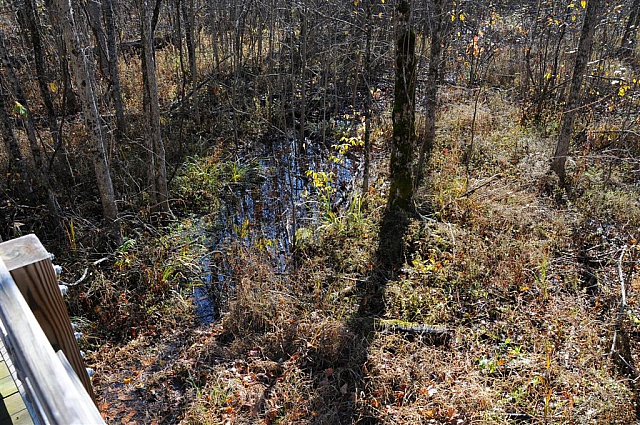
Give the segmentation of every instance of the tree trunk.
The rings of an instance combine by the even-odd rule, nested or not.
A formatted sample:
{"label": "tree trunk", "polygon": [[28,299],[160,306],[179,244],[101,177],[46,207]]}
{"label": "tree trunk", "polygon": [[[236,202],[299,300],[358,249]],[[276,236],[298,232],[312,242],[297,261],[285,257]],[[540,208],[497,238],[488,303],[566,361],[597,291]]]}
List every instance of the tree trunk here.
{"label": "tree trunk", "polygon": [[192,109],[194,121],[198,127],[200,124],[200,115],[198,99],[197,86],[198,75],[197,70],[197,65],[195,45],[195,19],[194,0],[182,0],[182,12],[184,20],[185,30],[185,37],[189,62],[190,76],[192,91]]}
{"label": "tree trunk", "polygon": [[425,130],[422,142],[420,146],[419,155],[416,172],[415,189],[421,184],[424,176],[424,170],[425,164],[429,159],[435,141],[438,86],[440,79],[440,69],[442,65],[442,46],[444,35],[443,0],[433,0],[432,15],[432,19],[431,40],[425,97],[426,102],[425,109]]}
{"label": "tree trunk", "polygon": [[96,47],[98,51],[98,58],[100,70],[104,76],[109,76],[110,74],[108,50],[107,41],[107,37],[102,24],[101,13],[102,6],[97,0],[88,0],[84,6],[87,19],[96,40]]}
{"label": "tree trunk", "polygon": [[67,153],[62,141],[62,139],[58,125],[58,114],[54,105],[52,98],[50,83],[47,73],[45,50],[42,40],[41,31],[41,24],[38,18],[34,3],[30,0],[23,0],[25,1],[21,4],[22,8],[19,14],[23,26],[27,27],[33,51],[33,55],[36,68],[37,79],[40,92],[47,115],[48,124],[54,149],[54,152],[49,159],[48,171],[54,164],[55,155],[59,152],[67,159]]}
{"label": "tree trunk", "polygon": [[388,209],[397,210],[411,211],[413,202],[413,161],[415,137],[415,100],[416,78],[416,66],[415,47],[416,37],[410,26],[410,2],[402,0],[398,7],[399,16],[398,20],[396,54],[396,72],[393,109],[392,111],[393,135],[390,165],[390,176],[391,182],[388,203]]}
{"label": "tree trunk", "polygon": [[307,56],[308,39],[307,18],[307,8],[299,8],[300,20],[300,52],[301,68],[300,72],[301,76],[300,83],[300,108],[299,131],[299,138],[298,143],[301,148],[304,146],[306,137],[305,135],[307,100],[306,92]]}
{"label": "tree trunk", "polygon": [[57,199],[51,187],[48,171],[44,161],[35,129],[35,125],[24,90],[11,64],[4,40],[4,33],[0,30],[0,57],[2,64],[6,71],[15,96],[24,109],[24,116],[22,116],[24,122],[28,140],[35,167],[36,175],[39,179],[35,182],[31,182],[30,185],[34,186],[38,195],[46,196],[48,209],[51,216],[56,222],[59,215]]}
{"label": "tree trunk", "polygon": [[116,117],[116,132],[115,137],[117,141],[122,141],[126,133],[125,111],[118,68],[118,45],[116,37],[116,31],[113,6],[112,0],[102,0],[102,11],[105,21],[108,63],[109,67],[109,75]]}
{"label": "tree trunk", "polygon": [[[3,89],[4,83],[2,80],[2,75],[0,72],[0,111],[1,119],[0,121],[1,133],[9,154],[9,171],[7,174],[7,187],[11,190],[14,185],[18,186],[18,191],[31,197],[33,194],[33,189],[31,185],[24,159],[20,151],[19,146],[14,134],[12,125],[9,118],[7,99]],[[17,170],[12,169],[15,164]],[[23,187],[26,191],[22,192]]]}
{"label": "tree trunk", "polygon": [[580,37],[572,76],[567,101],[565,105],[565,111],[563,115],[556,148],[552,162],[551,168],[557,175],[562,186],[566,187],[566,173],[565,166],[573,131],[577,110],[580,105],[580,91],[589,58],[599,10],[600,0],[589,0],[586,10]]}
{"label": "tree trunk", "polygon": [[625,28],[625,30],[623,34],[619,51],[619,55],[624,58],[628,58],[632,56],[635,49],[638,35],[638,31],[640,24],[640,0],[634,0],[630,12]]}
{"label": "tree trunk", "polygon": [[31,0],[24,0],[20,13],[22,23],[28,30],[34,53],[34,58],[38,82],[43,102],[50,120],[53,118],[55,122],[56,115],[46,75],[45,53],[40,32],[40,28],[34,6]]}
{"label": "tree trunk", "polygon": [[146,141],[149,154],[149,179],[151,186],[151,194],[152,210],[165,214],[171,214],[168,201],[168,195],[165,151],[161,133],[160,114],[156,75],[156,69],[153,48],[153,35],[150,8],[147,0],[139,0],[139,9],[141,24],[141,31],[143,70],[144,112],[149,131],[146,132]]}
{"label": "tree trunk", "polygon": [[55,0],[54,3],[63,34],[64,40],[70,55],[70,61],[89,139],[90,147],[90,157],[93,165],[101,201],[104,219],[109,223],[111,232],[117,243],[121,242],[121,234],[117,221],[118,211],[115,199],[115,195],[105,151],[103,132],[92,79],[92,66],[90,60],[84,53],[88,51],[87,46],[83,46],[80,39],[72,5],[70,0]]}
{"label": "tree trunk", "polygon": [[372,116],[371,112],[372,104],[372,89],[371,80],[372,76],[371,67],[371,51],[372,27],[373,23],[372,16],[372,4],[373,0],[366,0],[365,9],[365,43],[364,66],[364,76],[366,89],[364,118],[365,120],[364,127],[364,163],[362,193],[365,195],[369,192],[370,168],[371,146],[370,138],[371,134],[371,120]]}

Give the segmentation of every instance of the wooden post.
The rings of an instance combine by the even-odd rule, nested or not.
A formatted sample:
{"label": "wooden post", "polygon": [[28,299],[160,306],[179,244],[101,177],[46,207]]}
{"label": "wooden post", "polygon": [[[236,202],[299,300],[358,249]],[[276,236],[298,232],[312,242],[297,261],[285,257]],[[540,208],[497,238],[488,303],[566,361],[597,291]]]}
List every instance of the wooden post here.
{"label": "wooden post", "polygon": [[96,402],[92,386],[80,353],[79,347],[74,335],[67,309],[59,289],[50,255],[36,236],[32,234],[5,242],[0,244],[0,257],[4,262],[19,289],[55,351],[62,350],[92,400]]}
{"label": "wooden post", "polygon": [[75,373],[69,373],[73,370],[60,350],[57,355],[3,261],[0,258],[0,320],[4,328],[2,338],[6,344],[11,347],[9,356],[16,367],[29,408],[29,412],[36,424],[71,425],[105,424],[94,402],[86,391]]}

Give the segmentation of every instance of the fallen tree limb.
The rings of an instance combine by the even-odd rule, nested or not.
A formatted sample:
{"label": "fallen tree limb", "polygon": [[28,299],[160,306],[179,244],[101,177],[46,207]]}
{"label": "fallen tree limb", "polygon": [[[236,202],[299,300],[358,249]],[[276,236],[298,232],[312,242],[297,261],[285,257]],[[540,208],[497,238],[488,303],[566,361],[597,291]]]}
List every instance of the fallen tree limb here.
{"label": "fallen tree limb", "polygon": [[455,335],[455,331],[451,329],[443,327],[436,327],[422,324],[406,323],[400,323],[395,321],[380,320],[376,322],[376,330],[402,334],[406,339],[413,340],[417,337],[436,345],[450,345]]}

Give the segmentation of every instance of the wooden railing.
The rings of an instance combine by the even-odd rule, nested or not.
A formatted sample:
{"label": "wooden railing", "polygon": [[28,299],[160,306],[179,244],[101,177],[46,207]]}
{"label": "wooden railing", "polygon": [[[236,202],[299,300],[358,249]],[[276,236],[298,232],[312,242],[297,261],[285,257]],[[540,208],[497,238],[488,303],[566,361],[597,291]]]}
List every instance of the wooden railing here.
{"label": "wooden railing", "polygon": [[9,355],[24,389],[25,403],[35,423],[64,425],[73,424],[105,424],[96,406],[90,380],[84,365],[61,293],[57,283],[54,269],[49,254],[33,234],[0,244],[0,323],[3,329],[2,336]]}

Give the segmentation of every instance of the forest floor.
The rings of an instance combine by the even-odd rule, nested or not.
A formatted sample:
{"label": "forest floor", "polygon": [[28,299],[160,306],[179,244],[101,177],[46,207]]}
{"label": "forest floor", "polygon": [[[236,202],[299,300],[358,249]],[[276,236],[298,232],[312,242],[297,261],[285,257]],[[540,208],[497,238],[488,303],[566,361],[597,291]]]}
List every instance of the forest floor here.
{"label": "forest floor", "polygon": [[[278,244],[278,234],[258,230],[257,217],[219,223],[230,188],[242,187],[254,195],[275,166],[250,159],[237,161],[221,146],[184,167],[174,185],[185,209],[173,225],[159,231],[132,232],[111,261],[92,266],[92,282],[77,289],[75,311],[85,313],[87,363],[95,369],[94,385],[107,423],[263,424],[338,423],[441,424],[503,424],[512,423],[631,424],[636,418],[636,370],[631,353],[637,352],[640,319],[637,239],[640,214],[637,180],[630,170],[612,167],[598,154],[596,138],[589,139],[569,163],[572,189],[568,195],[557,189],[546,171],[555,143],[553,123],[541,128],[520,126],[521,110],[504,91],[485,90],[477,104],[466,90],[445,87],[429,178],[417,199],[423,213],[412,218],[405,236],[406,262],[380,289],[383,314],[372,318],[359,312],[367,284],[375,278],[378,232],[386,194],[388,122],[383,116],[374,134],[375,173],[369,193],[361,197],[352,186],[341,185],[335,173],[311,169],[303,202],[311,207],[311,219],[299,221],[292,253]],[[191,294],[210,280],[213,269],[217,320],[202,318]],[[351,145],[334,155],[357,162],[362,150]],[[348,200],[337,207],[326,202],[345,192]],[[211,238],[224,225],[234,228],[225,238]],[[449,336],[431,339],[426,326]],[[621,286],[625,288],[627,308],[621,309]],[[471,155],[464,155],[473,136]]]}

